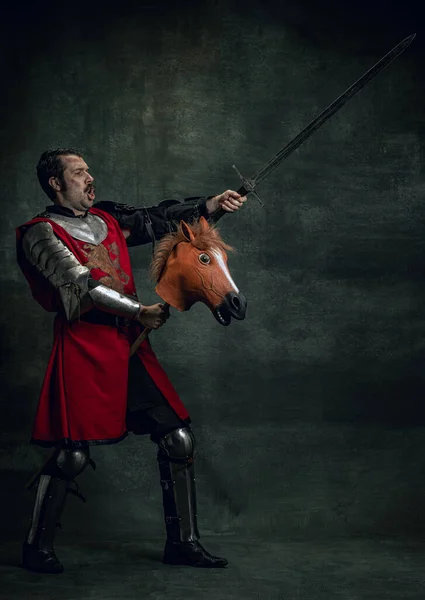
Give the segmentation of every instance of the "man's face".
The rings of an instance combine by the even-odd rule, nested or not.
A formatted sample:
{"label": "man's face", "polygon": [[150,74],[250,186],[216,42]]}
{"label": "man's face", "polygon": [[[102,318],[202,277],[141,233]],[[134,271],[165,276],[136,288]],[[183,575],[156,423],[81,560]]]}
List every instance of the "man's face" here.
{"label": "man's face", "polygon": [[79,213],[87,211],[93,204],[95,197],[95,192],[93,184],[94,179],[88,172],[89,167],[82,158],[74,155],[68,155],[59,157],[64,167],[63,180],[60,184],[60,190],[56,193],[59,203]]}

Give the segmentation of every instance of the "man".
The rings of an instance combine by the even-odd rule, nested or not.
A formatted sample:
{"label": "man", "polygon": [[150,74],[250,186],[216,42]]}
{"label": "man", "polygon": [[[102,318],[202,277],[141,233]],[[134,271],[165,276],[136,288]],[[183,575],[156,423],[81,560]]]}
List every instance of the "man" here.
{"label": "man", "polygon": [[91,462],[89,445],[118,443],[130,432],[149,435],[157,445],[167,536],[163,560],[166,564],[182,564],[203,567],[225,567],[227,559],[211,556],[198,541],[193,458],[195,442],[187,412],[147,341],[142,344],[136,354],[129,361],[129,347],[144,326],[157,330],[170,316],[161,303],[145,306],[138,300],[127,247],[151,242],[172,230],[174,221],[213,216],[221,208],[228,212],[236,212],[247,199],[231,189],[215,197],[186,199],[183,203],[171,200],[162,202],[157,207],[139,208],[107,201],[93,205],[95,197],[94,179],[81,155],[73,149],[55,149],[43,153],[37,166],[38,181],[54,205],[17,229],[17,255],[20,266],[30,285],[33,296],[47,311],[56,312],[53,347],[42,388],[32,434],[32,443],[55,448],[54,453],[34,479],[38,483],[31,525],[23,546],[23,566],[34,571],[58,574],[64,570],[54,551],[54,535],[70,484]]}

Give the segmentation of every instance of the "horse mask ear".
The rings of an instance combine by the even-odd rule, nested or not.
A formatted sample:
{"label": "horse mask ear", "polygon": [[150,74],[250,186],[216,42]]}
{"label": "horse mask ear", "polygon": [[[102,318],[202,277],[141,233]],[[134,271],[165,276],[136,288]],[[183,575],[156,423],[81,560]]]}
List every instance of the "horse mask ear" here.
{"label": "horse mask ear", "polygon": [[199,220],[199,222],[203,231],[206,231],[210,229],[210,226],[208,222],[205,218],[206,217],[201,216]]}
{"label": "horse mask ear", "polygon": [[191,228],[186,222],[180,220],[180,224],[182,232],[184,236],[188,242],[192,242],[195,238],[195,236]]}

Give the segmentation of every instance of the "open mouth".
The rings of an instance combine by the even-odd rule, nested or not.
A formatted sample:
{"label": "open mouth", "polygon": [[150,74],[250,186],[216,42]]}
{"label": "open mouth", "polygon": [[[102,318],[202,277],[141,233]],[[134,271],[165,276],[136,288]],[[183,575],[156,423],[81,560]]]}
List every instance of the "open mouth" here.
{"label": "open mouth", "polygon": [[231,322],[231,316],[229,312],[226,307],[227,306],[221,306],[216,308],[213,313],[215,317],[218,322],[219,323],[224,326],[228,326]]}
{"label": "open mouth", "polygon": [[222,303],[214,308],[213,313],[216,319],[222,326],[229,326],[233,318],[237,320],[242,320],[245,318],[247,302],[245,296],[239,292],[229,292],[223,299]]}
{"label": "open mouth", "polygon": [[94,200],[95,196],[95,188],[92,186],[90,186],[87,190],[86,192],[90,200]]}

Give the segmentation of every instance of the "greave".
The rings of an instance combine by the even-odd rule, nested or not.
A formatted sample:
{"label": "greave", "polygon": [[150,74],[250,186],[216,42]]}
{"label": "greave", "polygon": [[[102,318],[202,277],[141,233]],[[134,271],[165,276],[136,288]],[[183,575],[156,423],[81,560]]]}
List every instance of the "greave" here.
{"label": "greave", "polygon": [[33,478],[33,482],[37,481],[37,488],[32,517],[32,522],[23,545],[22,554],[22,563],[25,568],[34,571],[48,573],[59,573],[63,572],[63,567],[57,558],[54,551],[54,544],[55,532],[64,506],[67,493],[70,482],[86,468],[87,464],[95,465],[90,459],[88,449],[76,450],[58,449],[47,462],[39,473]]}
{"label": "greave", "polygon": [[59,522],[67,494],[68,482],[48,475],[42,474],[39,479],[32,517],[32,522],[25,541],[28,544],[34,544],[38,549],[42,550],[53,551],[53,546],[56,528]]}
{"label": "greave", "polygon": [[164,513],[167,533],[167,540],[165,546],[163,560],[164,564],[181,565],[209,568],[223,567],[227,566],[227,559],[212,555],[200,544],[197,522],[196,495],[193,458],[195,447],[195,440],[192,430],[188,427],[174,430],[160,439],[158,443],[159,447],[158,458],[163,496]]}
{"label": "greave", "polygon": [[159,446],[158,459],[162,489],[164,514],[168,540],[176,542],[191,542],[199,539],[199,535],[197,523],[197,511],[193,456],[194,437],[190,429],[184,428],[173,432],[161,440]]}

